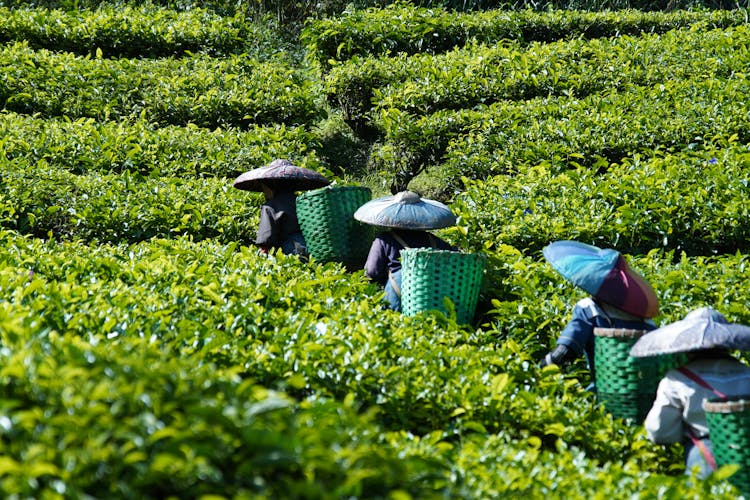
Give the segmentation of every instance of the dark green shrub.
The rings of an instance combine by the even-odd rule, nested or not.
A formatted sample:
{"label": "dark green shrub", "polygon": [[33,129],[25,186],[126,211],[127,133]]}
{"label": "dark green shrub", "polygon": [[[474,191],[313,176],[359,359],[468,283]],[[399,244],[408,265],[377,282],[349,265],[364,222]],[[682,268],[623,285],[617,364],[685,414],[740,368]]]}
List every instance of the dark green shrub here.
{"label": "dark green shrub", "polygon": [[13,113],[0,114],[0,150],[5,158],[32,164],[42,161],[61,169],[77,174],[134,172],[147,177],[224,177],[232,179],[243,172],[269,163],[276,158],[286,158],[300,165],[318,170],[322,168],[315,151],[321,148],[318,137],[301,127],[288,127],[280,124],[211,130],[190,125],[161,127],[143,120],[127,121],[98,121],[87,119],[44,118]]}
{"label": "dark green shrub", "polygon": [[467,182],[466,191],[457,196],[452,206],[462,221],[461,241],[467,246],[481,249],[491,245],[507,244],[531,253],[538,252],[551,241],[569,239],[584,241],[600,246],[615,247],[626,253],[644,254],[655,248],[670,249],[692,255],[704,255],[749,252],[750,221],[744,201],[750,193],[744,174],[750,162],[750,153],[745,145],[732,145],[725,149],[628,159],[601,172],[585,168],[556,173],[544,166],[523,169],[513,176],[496,176],[484,182]]}
{"label": "dark green shrub", "polygon": [[219,178],[146,178],[133,174],[76,175],[47,165],[43,162],[32,165],[18,165],[5,161],[0,188],[0,225],[37,237],[63,239],[81,239],[92,242],[133,242],[156,237],[170,237],[188,235],[195,239],[218,238],[224,241],[253,242],[257,225],[258,209],[263,196],[237,190],[231,187],[231,179]]}
{"label": "dark green shrub", "polygon": [[285,48],[274,31],[265,24],[251,22],[241,15],[227,17],[199,8],[181,12],[156,6],[152,4],[118,6],[107,4],[91,10],[12,9],[0,6],[0,42],[26,41],[31,48],[73,52],[80,55],[111,57],[152,58],[174,56],[178,57],[193,53],[204,53],[215,56],[244,53],[260,59],[278,57]]}
{"label": "dark green shrub", "polygon": [[694,26],[726,27],[746,23],[747,10],[646,12],[638,10],[626,10],[593,12],[562,10],[494,10],[464,13],[444,9],[437,5],[430,8],[419,7],[414,4],[394,3],[381,8],[349,9],[338,16],[312,20],[307,23],[300,36],[312,57],[326,69],[356,56],[360,57],[424,53],[433,54],[444,52],[476,42],[491,45],[510,40],[526,43],[535,41],[548,43],[559,40],[582,38],[586,39],[627,35],[639,36],[648,33],[664,33],[673,29]]}
{"label": "dark green shrub", "polygon": [[89,117],[99,121],[141,119],[163,126],[192,124],[209,128],[238,126],[245,127],[254,124],[279,124],[296,125],[315,121],[325,114],[317,102],[314,74],[283,61],[260,61],[238,54],[219,59],[201,55],[176,59],[169,58],[152,60],[84,58],[67,53],[53,53],[46,50],[33,51],[25,43],[15,43],[0,49],[0,103],[6,110],[29,114],[36,113],[43,117],[64,116],[72,118]]}

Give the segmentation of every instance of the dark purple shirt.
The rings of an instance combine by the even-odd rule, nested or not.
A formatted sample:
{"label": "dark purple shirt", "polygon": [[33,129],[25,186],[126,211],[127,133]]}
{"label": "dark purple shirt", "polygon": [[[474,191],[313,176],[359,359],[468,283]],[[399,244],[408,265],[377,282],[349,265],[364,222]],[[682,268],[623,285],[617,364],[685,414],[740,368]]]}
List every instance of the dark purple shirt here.
{"label": "dark purple shirt", "polygon": [[260,217],[256,240],[257,245],[264,248],[280,247],[281,245],[290,235],[301,231],[296,213],[296,195],[292,192],[279,192],[272,198],[264,203],[260,208]]}
{"label": "dark purple shirt", "polygon": [[430,247],[443,250],[457,250],[452,245],[426,231],[416,230],[392,230],[380,233],[376,236],[372,244],[364,267],[366,276],[382,285],[386,283],[389,271],[392,273],[401,270],[400,252],[404,247],[393,236],[394,231],[410,248],[419,248]]}

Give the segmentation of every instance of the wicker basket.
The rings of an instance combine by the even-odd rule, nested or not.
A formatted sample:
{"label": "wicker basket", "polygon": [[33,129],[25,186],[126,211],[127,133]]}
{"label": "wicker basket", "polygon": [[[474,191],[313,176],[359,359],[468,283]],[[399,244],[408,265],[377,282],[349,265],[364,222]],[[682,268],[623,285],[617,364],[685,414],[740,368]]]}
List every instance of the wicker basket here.
{"label": "wicker basket", "polygon": [[634,424],[639,424],[644,420],[654,401],[657,387],[659,382],[666,372],[678,363],[677,357],[669,356],[638,358],[630,356],[630,350],[633,345],[646,331],[642,330],[607,328],[595,328],[595,350],[594,357],[597,392],[597,397],[611,414],[616,417],[630,420]]}
{"label": "wicker basket", "polygon": [[421,311],[438,310],[447,313],[445,298],[452,301],[456,316],[456,321],[460,323],[469,323],[473,319],[482,282],[485,257],[480,254],[464,253],[453,251],[428,248],[408,248],[401,251],[402,276],[401,289],[402,313],[412,316]]}
{"label": "wicker basket", "polygon": [[362,269],[374,237],[374,227],[356,221],[353,217],[354,212],[362,205],[371,199],[371,192],[369,188],[357,186],[330,186],[306,192],[297,196],[297,214],[302,232],[305,238],[309,254],[315,259],[322,262],[341,262],[350,270]]}
{"label": "wicker basket", "polygon": [[729,464],[738,464],[741,468],[735,473],[728,480],[733,484],[746,496],[750,496],[750,395],[708,400],[703,403],[714,455],[718,466]]}

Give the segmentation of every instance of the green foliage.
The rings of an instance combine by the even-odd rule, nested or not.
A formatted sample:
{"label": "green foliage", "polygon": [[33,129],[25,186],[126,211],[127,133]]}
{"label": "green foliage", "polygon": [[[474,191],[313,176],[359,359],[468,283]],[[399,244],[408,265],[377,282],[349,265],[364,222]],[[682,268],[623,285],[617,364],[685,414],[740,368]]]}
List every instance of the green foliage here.
{"label": "green foliage", "polygon": [[[325,498],[333,492],[338,496],[361,495],[364,490],[380,497],[399,490],[419,497],[433,488],[424,478],[441,473],[439,463],[418,457],[400,458],[395,449],[380,441],[379,432],[367,415],[358,416],[355,408],[321,400],[299,403],[238,377],[232,370],[224,371],[198,360],[169,355],[148,339],[120,342],[94,337],[89,341],[36,329],[34,323],[15,328],[16,340],[3,335],[0,440],[0,489],[4,496],[23,495],[56,498],[92,497],[156,498],[212,495],[226,497],[290,497]],[[15,319],[5,308],[0,314],[2,325]]]}
{"label": "green foliage", "polygon": [[441,109],[463,109],[505,100],[521,101],[543,96],[561,95],[580,98],[593,94],[623,90],[633,86],[646,86],[670,80],[692,80],[696,82],[727,78],[746,67],[750,61],[750,54],[742,49],[744,40],[750,33],[747,25],[725,30],[714,30],[706,32],[674,31],[663,35],[621,36],[614,39],[580,40],[529,45],[522,50],[512,46],[474,46],[439,56],[420,58],[416,56],[409,58],[407,63],[415,78],[409,77],[403,81],[392,80],[388,85],[373,90],[375,110],[395,108],[415,114],[428,114]]}
{"label": "green foliage", "polygon": [[734,145],[720,150],[630,158],[601,172],[583,167],[558,173],[543,165],[522,170],[511,176],[497,176],[484,182],[466,181],[466,191],[458,196],[452,206],[460,218],[462,243],[468,247],[481,249],[506,244],[531,253],[537,252],[551,241],[569,239],[587,242],[602,247],[613,247],[627,253],[644,254],[655,248],[664,248],[695,255],[747,252],[750,233],[750,213],[744,200],[750,195],[746,174],[750,161],[750,152],[745,145]]}
{"label": "green foliage", "polygon": [[207,238],[218,238],[224,241],[253,241],[261,196],[233,189],[230,180],[222,178],[144,178],[136,174],[121,174],[77,175],[49,166],[43,161],[33,165],[3,161],[3,181],[0,185],[0,225],[41,238],[80,239],[92,242],[133,242],[156,237],[168,237],[187,235],[196,240]]}
{"label": "green foliage", "polygon": [[249,126],[244,130],[236,128],[210,130],[192,125],[162,127],[140,120],[130,122],[98,121],[88,118],[73,119],[57,118],[43,118],[4,112],[0,117],[0,150],[5,158],[32,164],[44,162],[75,174],[134,172],[151,177],[223,177],[232,178],[247,170],[265,165],[277,158],[289,159],[299,165],[320,170],[321,166],[315,152],[320,147],[318,137],[301,127],[288,127],[281,124],[262,126]]}
{"label": "green foliage", "polygon": [[147,0],[143,1],[119,0],[0,0],[0,6],[16,9],[37,9],[41,8],[56,9],[67,11],[105,9],[111,6],[122,8],[130,6],[139,7],[146,6],[158,6],[180,12],[201,8],[225,16],[231,16],[238,12],[236,0],[202,0],[198,3],[194,0]]}
{"label": "green foliage", "polygon": [[108,57],[150,58],[185,55],[191,53],[204,53],[214,56],[225,56],[229,54],[245,53],[261,59],[280,54],[283,48],[272,30],[264,24],[250,22],[240,15],[231,17],[221,16],[201,8],[181,12],[147,4],[121,6],[103,5],[92,11],[81,10],[15,9],[0,6],[0,41],[4,43],[26,40],[31,48],[71,52],[81,55]]}
{"label": "green foliage", "polygon": [[500,437],[485,439],[471,436],[455,445],[435,434],[420,438],[404,433],[383,434],[372,422],[372,414],[358,414],[350,398],[341,405],[319,399],[298,402],[239,377],[231,370],[221,370],[192,358],[172,357],[147,340],[116,341],[94,338],[89,341],[37,330],[34,324],[19,324],[6,307],[0,310],[0,324],[13,324],[17,338],[3,335],[2,406],[0,421],[0,449],[3,455],[0,489],[4,494],[64,498],[85,496],[155,498],[207,495],[238,498],[281,497],[324,498],[350,496],[417,498],[444,496],[465,499],[522,492],[531,493],[555,489],[563,498],[574,492],[670,492],[695,499],[702,493],[717,498],[731,498],[732,489],[713,480],[692,488],[683,479],[637,473],[615,464],[599,465],[580,452],[562,445],[553,453],[540,448],[538,440],[519,445]]}
{"label": "green foliage", "polygon": [[538,11],[530,10],[495,10],[461,13],[435,6],[431,8],[419,7],[413,4],[395,3],[379,8],[349,9],[338,16],[312,20],[307,23],[300,36],[311,57],[327,68],[357,56],[361,57],[419,53],[436,54],[476,42],[491,45],[499,42],[513,40],[524,43],[535,41],[548,43],[558,40],[581,38],[586,39],[627,35],[637,36],[649,33],[664,33],[670,30],[696,25],[706,25],[714,27],[725,27],[746,23],[747,11],[695,11],[645,12],[637,10],[600,11],[596,12],[561,10]]}
{"label": "green foliage", "polygon": [[53,53],[46,50],[32,51],[26,43],[13,43],[0,49],[0,102],[5,109],[21,113],[38,113],[43,116],[91,117],[98,120],[143,119],[163,126],[192,124],[212,128],[219,126],[247,126],[253,124],[283,123],[292,125],[317,120],[323,113],[316,103],[312,74],[282,61],[261,61],[241,55],[232,55],[222,58],[199,55],[177,59],[138,60],[134,59],[106,59],[75,56],[68,53]]}
{"label": "green foliage", "polygon": [[[503,0],[413,0],[410,4],[428,8],[442,8],[460,12],[472,12],[487,9],[501,9],[517,10],[532,9],[543,11],[554,9],[580,9],[600,11],[624,9],[661,10],[671,11],[675,9],[698,8],[729,9],[747,5],[745,1],[712,0]],[[227,16],[239,12],[260,17],[271,15],[275,16],[278,23],[296,31],[301,23],[308,18],[340,13],[349,5],[339,0],[291,2],[282,0],[267,0],[260,2],[248,2],[233,0],[149,0],[149,3],[180,11],[193,9],[198,6]],[[38,7],[59,8],[70,10],[95,8],[112,4],[119,5],[142,4],[139,0],[0,0],[0,6],[19,7]],[[390,0],[357,0],[351,4],[358,8],[377,7],[384,7],[394,2]]]}
{"label": "green foliage", "polygon": [[441,112],[419,119],[393,109],[382,115],[382,125],[389,137],[380,149],[373,152],[373,162],[409,173],[418,173],[431,166],[447,192],[452,194],[462,189],[460,178],[480,179],[496,174],[512,173],[542,164],[557,172],[580,166],[595,170],[606,168],[636,154],[647,156],[659,151],[678,152],[684,150],[722,148],[729,140],[741,144],[750,141],[748,117],[742,98],[750,89],[747,79],[739,73],[725,80],[671,81],[649,87],[633,87],[621,92],[593,94],[582,99],[562,97],[532,100],[522,103],[497,103],[485,109]]}
{"label": "green foliage", "polygon": [[[503,432],[515,439],[537,438],[548,447],[560,438],[604,460],[619,460],[636,431],[613,421],[572,381],[563,384],[556,370],[537,370],[529,357],[548,343],[550,338],[530,336],[528,332],[555,331],[554,325],[564,320],[560,299],[554,301],[556,286],[544,287],[555,279],[553,270],[508,253],[495,257],[506,266],[495,273],[507,292],[496,299],[497,318],[492,330],[469,332],[438,316],[424,315],[410,319],[388,311],[373,315],[379,296],[359,275],[351,276],[335,265],[301,267],[294,257],[269,259],[231,246],[159,241],[138,246],[94,249],[77,244],[68,245],[32,243],[6,233],[3,256],[6,279],[21,285],[9,299],[45,328],[87,339],[93,331],[108,339],[149,338],[171,348],[181,356],[198,356],[227,368],[240,367],[243,374],[267,386],[344,399],[349,394],[366,406],[380,409],[378,420],[388,428],[423,433],[453,428],[453,432]],[[507,316],[500,313],[505,307],[519,311]],[[649,449],[632,450],[634,460]],[[685,270],[694,273],[698,265]]]}
{"label": "green foliage", "polygon": [[333,68],[324,78],[329,102],[340,109],[355,131],[366,130],[379,115],[393,109],[419,116],[446,109],[470,109],[511,100],[522,103],[531,99],[555,96],[582,98],[590,95],[621,91],[626,92],[633,87],[667,84],[672,81],[694,80],[696,84],[709,80],[720,80],[744,71],[750,58],[744,44],[750,29],[746,25],[723,30],[677,30],[666,34],[591,40],[578,39],[551,43],[535,43],[522,47],[515,43],[488,45],[473,44],[439,55],[423,54],[361,59],[357,58]]}
{"label": "green foliage", "polygon": [[[581,359],[564,372],[536,363],[556,340],[581,292],[563,280],[541,257],[539,249],[553,239],[571,237],[620,249],[657,290],[663,325],[702,305],[713,305],[733,321],[749,323],[748,203],[747,29],[706,30],[734,25],[746,12],[672,13],[497,12],[467,16],[434,10],[434,21],[466,30],[447,43],[428,11],[404,7],[346,14],[374,50],[439,50],[440,43],[463,46],[446,54],[388,58],[366,52],[327,75],[337,90],[325,96],[320,76],[267,38],[268,32],[238,36],[250,17],[272,13],[295,24],[312,12],[338,8],[337,3],[231,2],[163,2],[143,7],[127,1],[101,5],[95,1],[55,2],[61,10],[10,10],[0,27],[17,23],[14,39],[29,39],[0,49],[0,227],[0,268],[0,495],[15,498],[506,498],[737,498],[723,471],[692,486],[685,480],[680,446],[653,446],[640,426],[612,418],[584,387],[589,377]],[[381,162],[404,185],[426,167],[455,199],[460,225],[440,232],[450,242],[488,256],[478,324],[458,325],[452,315],[429,311],[410,318],[382,308],[383,290],[338,263],[305,262],[280,253],[264,255],[244,245],[253,238],[261,196],[231,189],[232,176],[278,157],[358,175],[362,164]],[[482,45],[468,32],[472,17],[484,29],[522,30],[516,41]],[[606,39],[615,30],[633,35],[688,25],[691,31]],[[32,48],[54,43],[84,56]],[[373,158],[364,158],[375,140],[381,141]],[[326,118],[324,98],[337,108]],[[0,5],[44,5],[45,0]]]}

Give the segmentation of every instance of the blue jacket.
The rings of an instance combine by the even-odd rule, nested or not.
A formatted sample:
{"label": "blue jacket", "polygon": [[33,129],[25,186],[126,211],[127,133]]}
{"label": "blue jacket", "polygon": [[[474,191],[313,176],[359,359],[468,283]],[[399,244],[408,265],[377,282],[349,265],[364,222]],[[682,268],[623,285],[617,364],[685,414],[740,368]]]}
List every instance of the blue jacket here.
{"label": "blue jacket", "polygon": [[556,343],[561,344],[573,350],[578,355],[585,354],[592,379],[595,379],[594,350],[595,337],[593,328],[617,328],[643,330],[649,331],[656,328],[655,323],[649,319],[636,317],[602,302],[598,302],[589,297],[581,300],[574,306],[571,321],[566,325]]}

